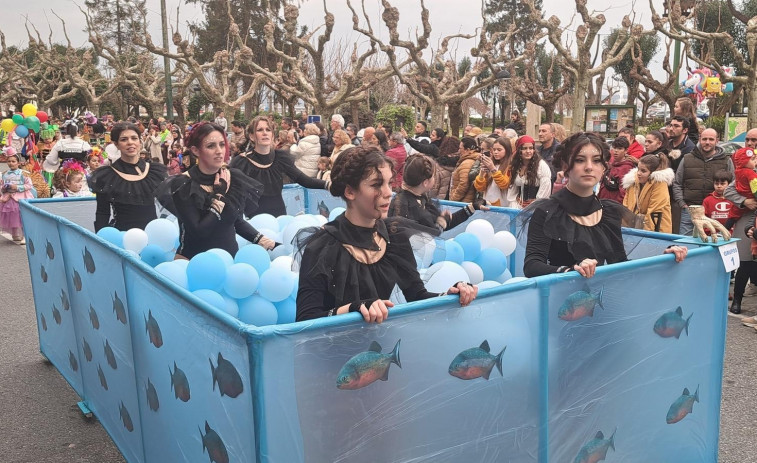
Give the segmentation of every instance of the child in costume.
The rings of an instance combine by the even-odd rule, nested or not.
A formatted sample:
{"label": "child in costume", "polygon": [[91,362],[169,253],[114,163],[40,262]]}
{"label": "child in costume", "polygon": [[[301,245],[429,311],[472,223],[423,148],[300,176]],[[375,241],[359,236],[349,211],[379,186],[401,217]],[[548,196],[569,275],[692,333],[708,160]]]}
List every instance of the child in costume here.
{"label": "child in costume", "polygon": [[14,241],[23,242],[23,227],[20,215],[19,200],[33,198],[33,186],[31,180],[20,168],[21,158],[15,152],[11,155],[9,150],[7,153],[7,164],[9,168],[2,176],[2,183],[0,201],[0,229],[11,234]]}
{"label": "child in costume", "polygon": [[82,166],[77,162],[73,160],[69,160],[64,162],[61,168],[56,173],[53,180],[56,192],[53,196],[55,198],[81,197],[93,196],[88,188],[85,180],[86,172]]}
{"label": "child in costume", "polygon": [[[746,199],[753,198],[757,198],[757,174],[754,170],[757,163],[757,157],[751,148],[741,148],[735,152],[732,159],[735,169],[735,186],[738,193]],[[731,208],[725,227],[729,229],[740,219],[746,209],[739,208]]]}

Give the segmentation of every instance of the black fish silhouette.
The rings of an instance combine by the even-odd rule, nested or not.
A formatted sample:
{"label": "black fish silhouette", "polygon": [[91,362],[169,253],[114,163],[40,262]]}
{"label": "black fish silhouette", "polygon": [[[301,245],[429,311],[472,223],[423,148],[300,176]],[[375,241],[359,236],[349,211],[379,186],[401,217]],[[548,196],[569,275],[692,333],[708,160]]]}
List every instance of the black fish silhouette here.
{"label": "black fish silhouette", "polygon": [[98,364],[98,374],[101,385],[105,390],[108,390],[108,386],[106,378],[100,364]]}
{"label": "black fish silhouette", "polygon": [[33,240],[29,239],[27,241],[28,247],[32,255],[36,254],[35,253],[35,249]]}
{"label": "black fish silhouette", "polygon": [[100,323],[99,325],[99,320],[96,312],[94,308],[90,304],[90,308],[89,315],[91,323],[94,329],[99,329]]}
{"label": "black fish silhouette", "polygon": [[86,271],[92,275],[95,271],[95,265],[91,254],[86,247],[85,247],[83,255],[83,259]]}
{"label": "black fish silhouette", "polygon": [[41,313],[41,324],[44,331],[47,331],[47,325],[46,320],[43,313],[42,315]]}
{"label": "black fish silhouette", "polygon": [[148,377],[146,388],[146,395],[149,408],[153,411],[157,411],[159,408],[159,401],[156,390],[154,386]]}
{"label": "black fish silhouette", "polygon": [[117,364],[115,356],[113,351],[109,344],[109,342],[106,338],[106,342],[104,346],[104,353],[108,363],[113,369],[117,369]]}
{"label": "black fish silhouette", "polygon": [[49,241],[47,241],[46,248],[46,252],[49,259],[53,260],[55,256],[55,253],[53,247]]}
{"label": "black fish silhouette", "polygon": [[117,292],[114,292],[113,309],[116,314],[117,318],[121,323],[125,324],[127,323],[126,312],[123,303],[119,297],[118,298]]}
{"label": "black fish silhouette", "polygon": [[85,359],[89,362],[91,362],[92,358],[92,352],[90,346],[87,342],[85,338],[82,338],[83,344],[82,344],[85,357]]}
{"label": "black fish silhouette", "polygon": [[323,200],[318,204],[318,208],[319,214],[326,218],[328,218],[330,213],[329,209],[326,205],[324,201]]}
{"label": "black fish silhouette", "polygon": [[119,415],[123,423],[125,428],[130,432],[132,432],[134,428],[131,418],[127,410],[122,401],[121,402],[119,408]]}
{"label": "black fish silhouette", "polygon": [[61,291],[61,296],[60,296],[62,304],[64,310],[67,311],[70,309],[70,305],[69,300],[66,293],[62,288]]}
{"label": "black fish silhouette", "polygon": [[217,362],[217,367],[213,366],[212,359],[209,359],[211,369],[213,384],[213,391],[217,382],[221,396],[225,395],[234,398],[243,392],[243,382],[238,372],[231,362],[223,358],[219,351]]}
{"label": "black fish silhouette", "polygon": [[175,397],[178,398],[184,402],[187,402],[190,398],[190,387],[185,373],[177,367],[176,362],[174,362],[174,370],[172,373],[169,365],[169,372],[171,376],[171,387],[175,393]]}
{"label": "black fish silhouette", "polygon": [[61,315],[59,311],[55,305],[53,305],[53,309],[52,310],[54,320],[59,326],[61,323]]}
{"label": "black fish silhouette", "polygon": [[202,430],[198,427],[200,433],[203,446],[203,454],[207,448],[207,450],[211,463],[229,463],[229,458],[228,453],[224,444],[220,437],[209,425],[207,421],[205,421],[205,435],[202,434]]}
{"label": "black fish silhouette", "polygon": [[148,317],[145,318],[145,322],[146,332],[149,336],[150,341],[156,348],[160,348],[163,344],[163,340],[161,331],[158,324],[156,320],[152,315],[150,310],[148,310]]}
{"label": "black fish silhouette", "polygon": [[78,271],[74,270],[74,274],[73,279],[74,286],[77,292],[82,290],[82,281]]}
{"label": "black fish silhouette", "polygon": [[78,362],[74,354],[69,349],[69,359],[72,370],[75,372],[78,370]]}
{"label": "black fish silhouette", "polygon": [[46,283],[48,280],[48,275],[45,269],[44,265],[42,265],[41,268],[41,273],[40,271],[42,281]]}

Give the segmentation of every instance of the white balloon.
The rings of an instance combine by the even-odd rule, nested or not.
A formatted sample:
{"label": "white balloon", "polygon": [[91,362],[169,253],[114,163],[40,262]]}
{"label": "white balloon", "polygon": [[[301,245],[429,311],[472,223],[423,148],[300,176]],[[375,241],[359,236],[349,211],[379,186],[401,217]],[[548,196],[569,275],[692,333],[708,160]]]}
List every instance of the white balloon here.
{"label": "white balloon", "polygon": [[500,285],[500,283],[496,281],[489,280],[481,282],[477,285],[479,290],[483,289],[487,289],[497,287],[501,286]]}
{"label": "white balloon", "polygon": [[293,260],[291,256],[283,255],[285,256],[280,256],[275,258],[271,263],[271,268],[281,268],[291,272],[292,268]]}
{"label": "white balloon", "polygon": [[517,241],[514,235],[508,231],[500,231],[495,233],[489,247],[493,247],[498,249],[508,256],[514,252],[517,245]]}
{"label": "white balloon", "polygon": [[280,257],[285,256],[291,256],[293,252],[293,247],[290,245],[284,244],[277,247],[273,251],[268,251],[272,261]]}
{"label": "white balloon", "polygon": [[464,261],[461,265],[466,272],[468,276],[468,281],[473,284],[478,284],[484,281],[484,275],[483,271],[480,266],[472,262],[468,261]]}
{"label": "white balloon", "polygon": [[466,232],[472,233],[474,235],[479,239],[482,249],[490,247],[495,234],[493,225],[485,219],[475,219],[467,225]]}
{"label": "white balloon", "polygon": [[447,291],[453,285],[458,282],[468,280],[468,275],[462,266],[453,262],[445,261],[433,265],[427,270],[424,276],[426,289],[431,292],[440,293]]}
{"label": "white balloon", "polygon": [[304,223],[295,219],[283,230],[281,240],[280,242],[286,245],[291,245],[293,240],[296,235],[301,229],[306,228],[311,225]]}
{"label": "white balloon", "polygon": [[528,278],[526,277],[513,277],[503,283],[504,284],[508,284],[515,283],[528,280]]}
{"label": "white balloon", "polygon": [[329,221],[333,221],[335,218],[345,212],[347,210],[343,207],[337,207],[332,210],[331,211],[329,215]]}
{"label": "white balloon", "polygon": [[413,234],[409,240],[418,264],[419,268],[427,268],[431,265],[436,248],[436,244],[433,237],[427,233]]}
{"label": "white balloon", "polygon": [[266,237],[276,242],[281,242],[281,236],[282,234],[276,230],[270,229],[262,228],[257,230]]}
{"label": "white balloon", "polygon": [[317,215],[315,216],[319,224],[318,226],[320,226],[325,225],[328,221],[329,220],[325,217],[321,215]]}
{"label": "white balloon", "polygon": [[507,268],[503,273],[498,276],[493,279],[501,283],[504,283],[509,280],[513,278],[511,272]]}
{"label": "white balloon", "polygon": [[134,228],[125,232],[123,238],[123,245],[124,249],[134,252],[138,254],[147,246],[149,239],[147,233],[143,230],[138,228]]}
{"label": "white balloon", "polygon": [[279,231],[279,223],[275,217],[270,214],[265,213],[263,214],[256,215],[249,220],[248,223],[257,229],[269,229],[275,231]]}
{"label": "white balloon", "polygon": [[177,240],[179,237],[179,228],[177,224],[165,218],[159,218],[151,221],[145,226],[145,232],[148,237],[148,244],[153,244],[159,246],[162,250],[167,252],[173,249]]}

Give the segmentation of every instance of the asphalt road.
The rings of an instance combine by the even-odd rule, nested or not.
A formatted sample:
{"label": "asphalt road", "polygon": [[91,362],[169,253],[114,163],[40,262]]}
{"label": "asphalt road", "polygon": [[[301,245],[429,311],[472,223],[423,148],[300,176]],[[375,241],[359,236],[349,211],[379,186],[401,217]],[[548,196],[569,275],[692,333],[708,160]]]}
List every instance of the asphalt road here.
{"label": "asphalt road", "polygon": [[[0,237],[0,261],[4,270],[0,288],[0,461],[8,463],[26,462],[45,463],[108,463],[125,461],[107,434],[96,419],[86,420],[75,405],[79,398],[53,366],[46,362],[39,352],[37,329],[25,247]],[[721,413],[720,463],[757,463],[757,446],[754,438],[757,431],[757,331],[741,325],[740,318],[729,315]],[[744,298],[744,315],[757,315],[757,295]]]}

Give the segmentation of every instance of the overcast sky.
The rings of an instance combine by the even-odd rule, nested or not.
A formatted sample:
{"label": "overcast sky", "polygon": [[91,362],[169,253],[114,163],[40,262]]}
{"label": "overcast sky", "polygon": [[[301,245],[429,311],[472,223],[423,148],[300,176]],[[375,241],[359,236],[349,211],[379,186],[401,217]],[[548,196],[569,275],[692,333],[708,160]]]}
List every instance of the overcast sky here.
{"label": "overcast sky", "polygon": [[[84,1],[64,0],[26,0],[20,1],[2,0],[3,5],[1,29],[5,34],[8,45],[26,46],[24,23],[27,16],[47,38],[48,28],[52,28],[54,40],[64,40],[59,20],[50,12],[54,11],[65,20],[69,35],[75,47],[86,45],[85,20],[76,6]],[[451,0],[427,0],[426,5],[429,10],[432,27],[432,45],[436,46],[442,36],[457,33],[473,33],[482,23],[479,3],[475,1]],[[629,14],[634,2],[623,0],[588,0],[589,9],[602,10],[608,21],[602,33],[608,33],[611,28],[619,25],[624,14]],[[351,15],[345,0],[326,0],[327,4],[336,17],[335,38],[343,38],[347,44],[362,39],[352,31]],[[401,15],[400,30],[408,35],[413,34],[420,23],[419,0],[393,0]],[[179,28],[183,35],[187,30],[186,22],[201,20],[202,12],[198,6],[184,4],[183,0],[167,0],[171,27],[176,25],[176,8],[181,4]],[[323,2],[319,0],[303,0],[301,8],[300,23],[314,27],[323,23]],[[543,0],[546,16],[557,15],[565,25],[569,22],[575,11],[574,3],[567,0]],[[148,18],[153,39],[157,44],[160,40],[160,0],[147,0]],[[646,28],[651,28],[651,16],[648,0],[640,0],[635,4],[636,20]],[[374,29],[378,29],[381,19],[380,0],[366,0],[366,7],[373,20]],[[458,43],[458,56],[465,56],[471,44]],[[659,13],[662,9],[662,0],[654,0]],[[383,38],[388,37],[384,28],[378,34]],[[354,0],[353,5],[357,6],[360,0]]]}

